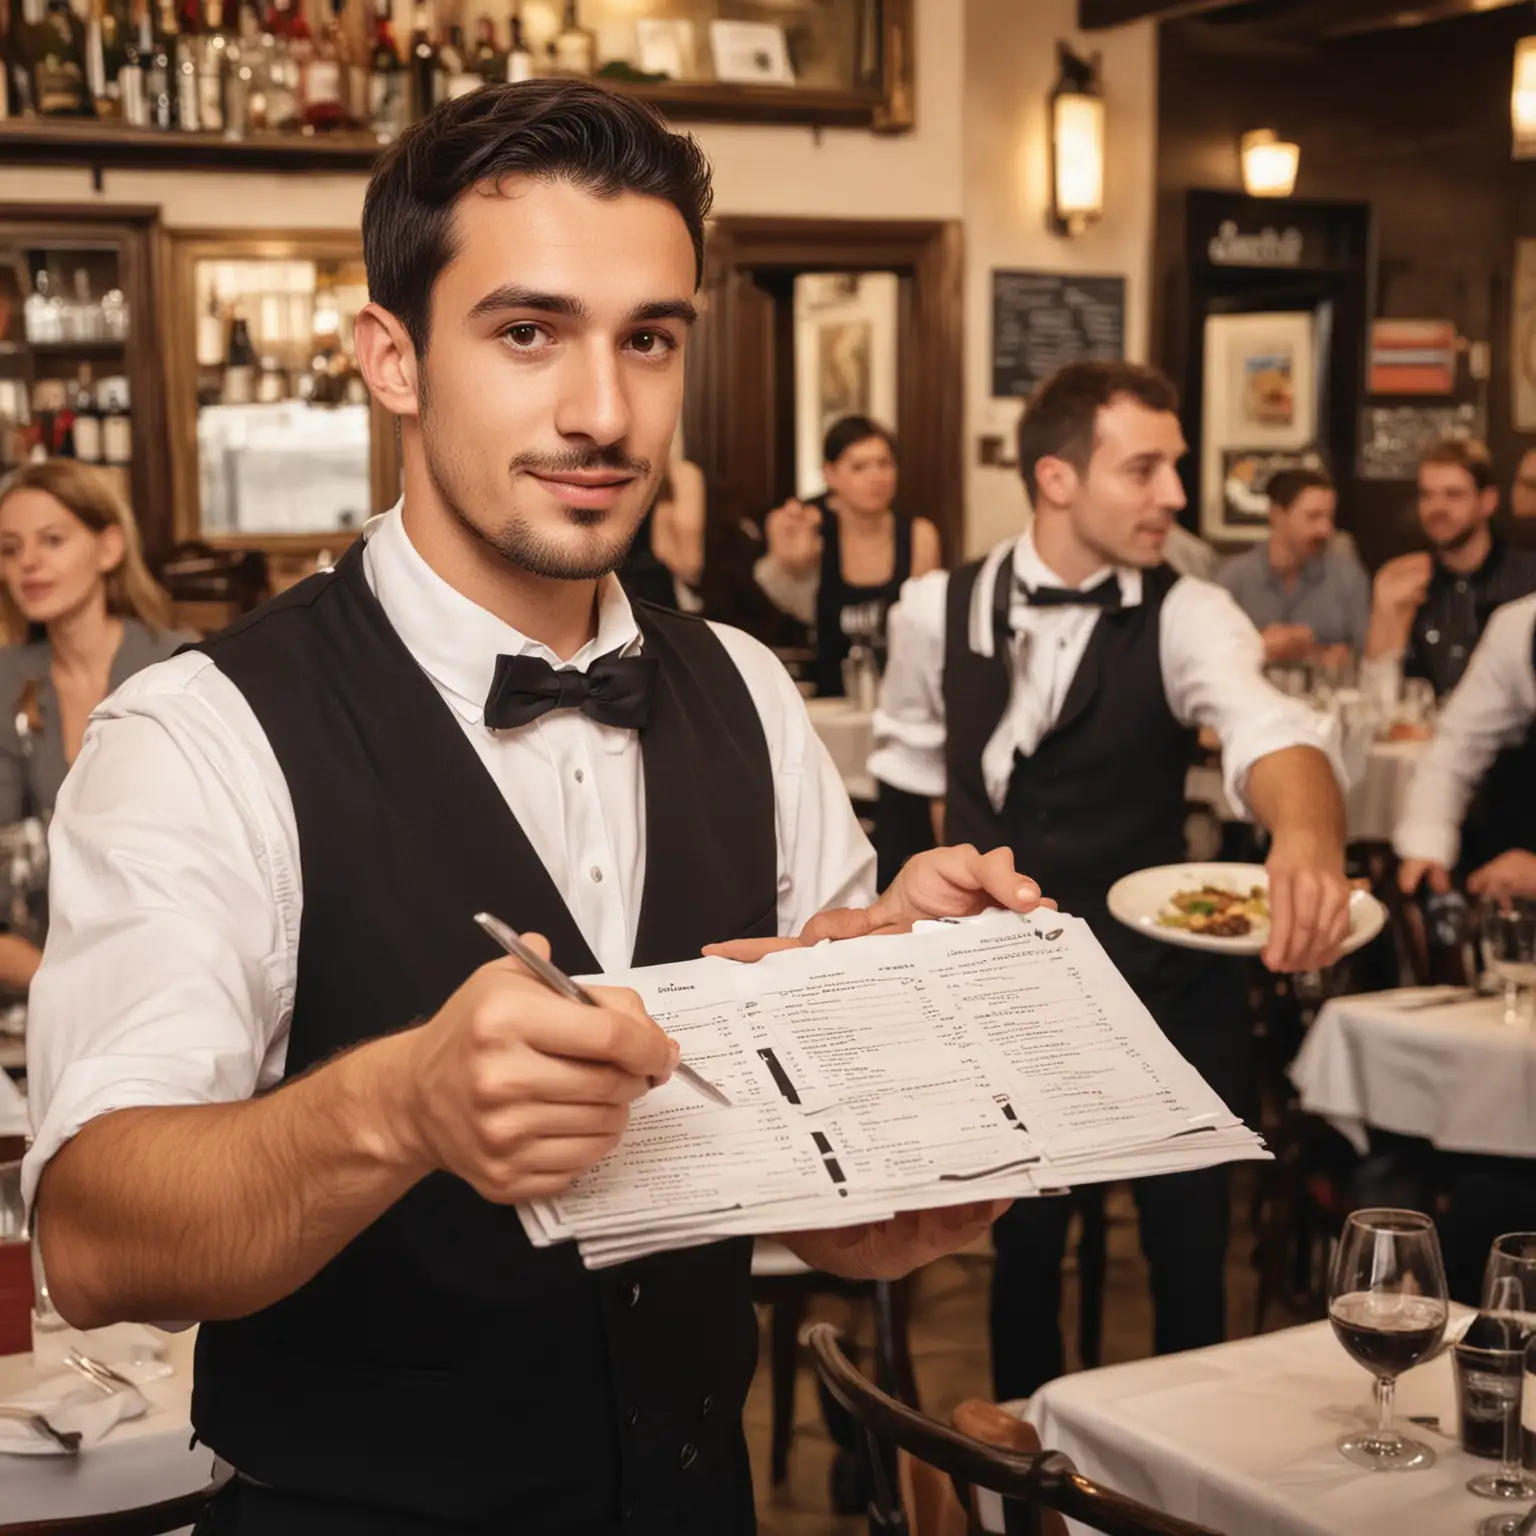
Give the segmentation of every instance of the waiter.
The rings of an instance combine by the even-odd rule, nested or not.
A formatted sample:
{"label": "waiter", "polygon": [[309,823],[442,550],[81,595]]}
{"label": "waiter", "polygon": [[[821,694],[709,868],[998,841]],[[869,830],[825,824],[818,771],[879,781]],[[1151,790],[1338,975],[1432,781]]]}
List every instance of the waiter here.
{"label": "waiter", "polygon": [[[1020,425],[1020,467],[1035,512],[1031,530],[962,570],[909,583],[891,617],[891,647],[870,771],[899,789],[945,799],[945,838],[1011,850],[1063,910],[1083,916],[1174,1043],[1239,1115],[1251,1098],[1250,1029],[1239,965],[1141,937],[1108,917],[1106,892],[1124,873],[1184,859],[1184,782],[1199,726],[1220,734],[1228,793],[1273,833],[1268,870],[1273,926],[1264,959],[1273,970],[1313,970],[1331,961],[1347,931],[1343,814],[1328,723],[1264,682],[1260,637],[1223,588],[1175,573],[1160,563],[1166,533],[1185,500],[1175,466],[1186,451],[1173,385],[1153,368],[1090,362],[1066,367],[1040,388]],[[1223,1168],[1137,1182],[1142,1244],[1151,1265],[1159,1353],[1216,1342],[1224,1336],[1228,1182]],[[997,1225],[992,1321],[995,1388],[1000,1401],[1026,1396],[1064,1369],[1058,1315],[1068,1201],[1021,1201]]]}
{"label": "waiter", "polygon": [[[536,934],[569,973],[684,959],[712,940],[799,932],[821,909],[869,905],[872,855],[793,686],[767,650],[733,631],[629,604],[611,576],[653,497],[676,426],[710,184],[702,154],[645,108],[590,85],[551,81],[487,89],[443,106],[384,153],[365,200],[363,238],[371,300],[355,324],[358,361],[374,397],[400,420],[405,496],[341,561],[202,647],[143,674],[99,711],[54,819],[55,928],[32,998],[29,1064],[37,1135],[25,1169],[54,1300],[69,1321],[200,1319],[192,1418],[200,1439],[238,1471],[202,1525],[247,1536],[427,1536],[441,1532],[749,1532],[754,1514],[739,1416],[756,1353],[746,1239],[587,1273],[573,1245],[532,1250],[511,1202],[557,1193],[619,1143],[629,1104],[678,1054],[632,995],[601,990],[597,1009],[556,999],[492,950],[471,919],[482,908]],[[975,1237],[996,1213],[980,1207],[788,1241],[810,1264],[850,1275],[895,1274]],[[877,903],[869,924],[979,907],[987,884],[1022,910],[1039,894],[1001,864],[942,849]]]}

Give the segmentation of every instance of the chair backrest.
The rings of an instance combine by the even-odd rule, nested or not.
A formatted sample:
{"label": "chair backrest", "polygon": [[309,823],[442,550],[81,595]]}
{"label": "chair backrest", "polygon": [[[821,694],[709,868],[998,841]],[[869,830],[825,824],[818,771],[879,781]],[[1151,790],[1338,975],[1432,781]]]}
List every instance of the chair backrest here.
{"label": "chair backrest", "polygon": [[151,1505],[95,1515],[7,1524],[0,1524],[0,1536],[164,1536],[195,1524],[206,1505],[222,1485],[220,1480],[202,1489]]}
{"label": "chair backrest", "polygon": [[1054,1511],[1108,1536],[1221,1536],[1209,1528],[1181,1520],[1100,1487],[1078,1473],[1067,1456],[1049,1451],[1028,1452],[991,1445],[937,1422],[880,1391],[851,1365],[839,1348],[834,1327],[819,1323],[808,1333],[819,1373],[829,1393],[843,1405],[878,1447],[894,1446],[947,1474],[955,1485],[963,1507],[969,1507],[971,1488],[989,1489],[1002,1496],[1009,1535],[1039,1536],[1045,1511]]}

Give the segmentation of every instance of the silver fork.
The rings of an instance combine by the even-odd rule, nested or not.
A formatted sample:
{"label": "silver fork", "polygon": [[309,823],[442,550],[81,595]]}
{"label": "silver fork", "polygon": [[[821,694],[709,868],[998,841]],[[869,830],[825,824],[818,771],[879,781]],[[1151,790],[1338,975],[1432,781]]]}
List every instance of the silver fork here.
{"label": "silver fork", "polygon": [[25,1408],[0,1404],[0,1417],[25,1423],[41,1434],[55,1442],[67,1455],[74,1455],[78,1453],[82,1438],[79,1431],[60,1431],[41,1413]]}

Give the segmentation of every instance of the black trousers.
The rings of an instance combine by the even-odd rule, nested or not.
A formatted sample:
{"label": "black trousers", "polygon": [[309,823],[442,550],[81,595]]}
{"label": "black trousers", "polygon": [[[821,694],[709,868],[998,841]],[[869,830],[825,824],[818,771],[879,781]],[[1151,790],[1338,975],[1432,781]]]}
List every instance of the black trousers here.
{"label": "black trousers", "polygon": [[[1154,1309],[1154,1350],[1162,1354],[1223,1342],[1226,1330],[1226,1266],[1230,1220],[1230,1169],[1222,1167],[1134,1181],[1142,1249],[1149,1265]],[[1241,963],[1180,950],[1095,924],[1111,956],[1173,1043],[1238,1117],[1251,1118],[1254,1108],[1251,1025]],[[990,1307],[994,1389],[999,1402],[1025,1397],[1065,1370],[1060,1315],[1062,1265],[1071,1205],[1063,1198],[1019,1200],[992,1228],[996,1255]]]}
{"label": "black trousers", "polygon": [[[192,1536],[551,1536],[551,1526],[540,1517],[523,1518],[514,1509],[501,1519],[483,1522],[439,1521],[404,1512],[332,1503],[254,1485],[237,1478],[223,1487],[194,1527]],[[559,1526],[560,1536],[756,1536],[756,1523],[750,1469],[743,1440],[738,1468],[715,1479],[688,1509],[628,1520],[616,1519],[599,1527]]]}

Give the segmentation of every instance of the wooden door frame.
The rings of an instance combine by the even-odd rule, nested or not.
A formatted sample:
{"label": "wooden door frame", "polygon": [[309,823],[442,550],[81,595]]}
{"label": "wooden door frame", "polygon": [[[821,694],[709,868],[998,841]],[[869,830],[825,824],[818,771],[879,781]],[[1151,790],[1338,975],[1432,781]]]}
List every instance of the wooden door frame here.
{"label": "wooden door frame", "polygon": [[859,221],[728,215],[713,221],[709,231],[701,321],[692,348],[685,411],[685,449],[712,487],[727,487],[742,511],[753,512],[774,505],[781,491],[774,477],[775,445],[787,396],[775,374],[774,304],[756,281],[758,273],[888,271],[899,277],[897,434],[901,456],[900,502],[906,510],[929,517],[938,526],[947,560],[959,558],[964,536],[963,416],[964,412],[964,264],[962,226],[958,221]]}

